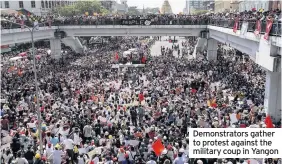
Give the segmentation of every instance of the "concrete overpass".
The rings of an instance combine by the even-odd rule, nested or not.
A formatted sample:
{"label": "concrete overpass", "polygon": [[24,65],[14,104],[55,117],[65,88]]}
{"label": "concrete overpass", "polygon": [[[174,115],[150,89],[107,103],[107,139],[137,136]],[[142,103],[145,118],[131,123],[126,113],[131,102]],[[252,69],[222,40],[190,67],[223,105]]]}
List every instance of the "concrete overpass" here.
{"label": "concrete overpass", "polygon": [[[57,30],[64,31],[67,36],[126,36],[199,36],[201,31],[206,29],[208,27],[205,25],[162,25],[140,26],[132,26],[110,25],[102,25],[98,26],[90,25],[84,25],[82,26],[52,26],[51,28],[45,27],[40,27],[38,31],[34,32],[34,40],[48,39],[55,38],[54,33]],[[31,42],[30,33],[28,29],[9,29],[7,30],[2,30],[1,37],[2,38],[1,43],[3,45],[18,43],[25,42]]]}
{"label": "concrete overpass", "polygon": [[[258,37],[253,34],[255,33],[248,32],[243,36],[240,35],[240,29],[235,34],[232,29],[207,25],[161,25],[139,26],[101,25],[97,26],[87,25],[81,26],[63,26],[57,27],[55,26],[50,28],[46,27],[41,27],[38,31],[34,32],[34,40],[50,39],[51,51],[55,58],[59,58],[61,51],[61,42],[63,42],[77,52],[81,52],[83,48],[80,42],[76,37],[81,36],[201,36],[201,32],[208,31],[206,37],[196,46],[204,46],[200,44],[206,44],[208,59],[211,60],[215,60],[217,56],[217,46],[218,42],[229,44],[230,46],[235,48],[244,53],[248,54],[252,60],[253,60],[267,71],[266,87],[265,94],[265,100],[264,104],[266,112],[272,116],[274,120],[278,121],[281,117],[281,48],[281,37],[270,37],[268,41],[264,40],[262,35]],[[30,32],[26,29],[13,29],[9,30],[2,30],[1,39],[1,45],[13,44],[16,43],[29,42],[31,41]],[[61,39],[56,36],[58,29],[60,34],[67,36]]]}

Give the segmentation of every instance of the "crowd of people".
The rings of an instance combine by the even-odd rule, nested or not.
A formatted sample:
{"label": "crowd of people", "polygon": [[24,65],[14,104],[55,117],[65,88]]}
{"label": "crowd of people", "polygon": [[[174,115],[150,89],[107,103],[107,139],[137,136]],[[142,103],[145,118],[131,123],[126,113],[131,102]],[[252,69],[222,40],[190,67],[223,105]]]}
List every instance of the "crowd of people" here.
{"label": "crowd of people", "polygon": [[[224,45],[218,46],[218,61],[208,61],[204,59],[189,59],[189,54],[173,55],[178,45],[162,47],[157,56],[150,56],[150,49],[156,40],[161,40],[160,36],[149,43],[137,37],[117,37],[101,45],[90,46],[87,53],[77,55],[67,48],[64,58],[57,63],[44,51],[37,63],[39,94],[37,98],[35,90],[34,74],[32,70],[31,58],[22,58],[18,63],[3,64],[1,74],[1,138],[9,140],[6,145],[2,145],[1,154],[2,163],[33,164],[41,164],[45,163],[56,164],[67,163],[110,164],[114,163],[123,164],[135,163],[139,164],[172,163],[176,164],[193,163],[198,164],[223,163],[246,163],[246,159],[195,159],[189,158],[189,145],[188,128],[224,128],[235,127],[260,128],[265,127],[264,120],[266,116],[263,106],[264,94],[265,72],[251,60]],[[118,69],[111,66],[119,62],[115,55],[122,56],[122,51],[135,47],[140,51],[148,53],[149,59],[144,67],[131,67]],[[157,157],[151,145],[160,138],[165,148],[161,156]],[[195,44],[195,40],[190,38],[181,43],[191,50]],[[37,107],[41,112],[41,135],[38,131],[39,126],[38,122]],[[267,159],[267,163],[281,163],[281,159]],[[43,142],[43,152],[40,152],[40,134]],[[275,122],[275,127],[280,128],[281,122]],[[5,60],[9,63],[9,53]],[[35,105],[38,99],[39,106]],[[142,46],[145,42],[146,46]]]}
{"label": "crowd of people", "polygon": [[199,15],[171,14],[159,14],[133,15],[120,14],[118,15],[85,15],[63,16],[59,16],[51,15],[47,16],[21,15],[1,15],[2,20],[9,20],[11,22],[4,21],[1,22],[1,29],[20,28],[20,25],[15,24],[11,23],[12,22],[20,24],[24,24],[28,26],[33,26],[35,22],[41,26],[47,26],[52,25],[56,26],[69,25],[122,25],[124,20],[132,19],[137,20],[143,19],[151,21],[150,25],[195,25],[205,25],[210,24],[214,25],[223,26],[232,27],[234,26],[234,20],[238,18],[240,22],[246,21],[250,22],[248,30],[254,32],[257,19],[258,20],[262,20],[262,29],[266,30],[265,29],[266,24],[265,21],[271,19],[274,23],[270,33],[276,35],[281,36],[281,10],[277,9],[271,11],[257,10],[253,10],[241,12],[237,12],[211,13]]}

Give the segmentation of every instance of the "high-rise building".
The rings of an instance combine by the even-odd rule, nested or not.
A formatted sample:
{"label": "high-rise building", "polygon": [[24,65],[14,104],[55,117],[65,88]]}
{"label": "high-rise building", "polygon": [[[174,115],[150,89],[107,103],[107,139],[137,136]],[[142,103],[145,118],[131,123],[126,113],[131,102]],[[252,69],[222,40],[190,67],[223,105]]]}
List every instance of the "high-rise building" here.
{"label": "high-rise building", "polygon": [[184,9],[184,13],[187,14],[193,14],[194,11],[199,10],[206,10],[207,6],[203,4],[205,3],[206,5],[205,1],[206,0],[186,0],[185,8]]}
{"label": "high-rise building", "polygon": [[31,0],[27,1],[0,1],[0,8],[6,9],[19,10],[24,9],[36,15],[45,15],[52,11],[53,8],[58,6],[71,5],[75,3],[75,1],[69,0],[70,1],[54,0],[40,0],[42,1],[36,0]]}
{"label": "high-rise building", "polygon": [[214,0],[206,0],[204,1],[203,2],[203,9],[206,10],[210,11],[214,11],[214,7],[215,5]]}
{"label": "high-rise building", "polygon": [[164,14],[172,14],[173,13],[170,5],[168,1],[169,0],[164,0],[164,2],[161,8],[161,13]]}

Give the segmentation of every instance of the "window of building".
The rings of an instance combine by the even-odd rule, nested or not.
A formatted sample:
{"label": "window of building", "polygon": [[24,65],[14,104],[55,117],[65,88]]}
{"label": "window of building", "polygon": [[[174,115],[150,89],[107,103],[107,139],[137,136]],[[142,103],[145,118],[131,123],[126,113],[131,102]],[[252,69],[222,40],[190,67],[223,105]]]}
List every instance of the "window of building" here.
{"label": "window of building", "polygon": [[49,8],[52,8],[51,3],[51,1],[49,1]]}
{"label": "window of building", "polygon": [[41,8],[44,8],[45,6],[45,5],[43,0],[41,0]]}
{"label": "window of building", "polygon": [[5,8],[9,8],[9,1],[5,1],[4,4],[5,2]]}
{"label": "window of building", "polygon": [[24,8],[23,1],[19,1],[19,8]]}
{"label": "window of building", "polygon": [[48,8],[48,1],[45,1],[45,8]]}
{"label": "window of building", "polygon": [[35,8],[36,7],[35,2],[36,1],[31,1],[31,8]]}
{"label": "window of building", "polygon": [[52,7],[56,6],[53,4],[55,4],[54,1],[50,2],[52,3]]}

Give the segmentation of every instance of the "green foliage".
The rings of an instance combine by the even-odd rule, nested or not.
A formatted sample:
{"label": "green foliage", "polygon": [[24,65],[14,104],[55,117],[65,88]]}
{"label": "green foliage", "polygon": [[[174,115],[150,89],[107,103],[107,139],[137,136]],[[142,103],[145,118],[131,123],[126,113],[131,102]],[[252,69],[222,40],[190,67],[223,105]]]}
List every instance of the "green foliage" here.
{"label": "green foliage", "polygon": [[79,13],[79,11],[73,6],[66,6],[62,7],[57,7],[54,12],[62,16],[69,16],[73,15],[77,13]]}
{"label": "green foliage", "polygon": [[145,11],[145,13],[150,13],[154,14],[159,13],[160,9],[158,8],[146,8]]}
{"label": "green foliage", "polygon": [[141,15],[141,12],[138,11],[137,7],[129,7],[128,9],[128,13],[126,14],[131,15]]}
{"label": "green foliage", "polygon": [[95,0],[78,0],[75,5],[70,6],[57,7],[55,10],[56,13],[61,15],[62,16],[80,15],[84,15],[87,11],[89,15],[93,15],[93,13],[104,14],[108,14],[109,12],[108,10],[103,7],[99,1]]}

